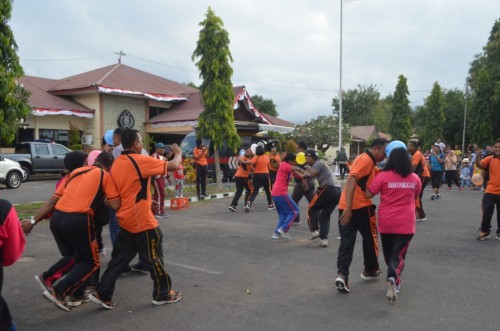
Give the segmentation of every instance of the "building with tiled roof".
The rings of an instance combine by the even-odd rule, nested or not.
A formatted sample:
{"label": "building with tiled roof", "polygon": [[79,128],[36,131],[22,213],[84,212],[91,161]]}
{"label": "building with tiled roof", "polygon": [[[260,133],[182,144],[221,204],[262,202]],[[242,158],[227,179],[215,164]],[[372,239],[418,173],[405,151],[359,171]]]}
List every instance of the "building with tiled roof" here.
{"label": "building with tiled roof", "polygon": [[[79,128],[82,133],[82,143],[91,148],[99,148],[105,132],[120,126],[137,129],[143,136],[149,134],[155,139],[166,143],[179,142],[184,135],[195,130],[199,115],[203,110],[198,89],[182,84],[119,63],[61,79],[51,79],[29,76],[22,77],[18,80],[32,94],[28,101],[32,109],[31,116],[23,123],[23,127],[19,130],[18,140],[50,139],[66,145],[70,123]],[[293,130],[294,124],[259,112],[254,106],[244,86],[235,87],[234,113],[235,123],[240,134],[253,134],[265,130],[288,132]]]}

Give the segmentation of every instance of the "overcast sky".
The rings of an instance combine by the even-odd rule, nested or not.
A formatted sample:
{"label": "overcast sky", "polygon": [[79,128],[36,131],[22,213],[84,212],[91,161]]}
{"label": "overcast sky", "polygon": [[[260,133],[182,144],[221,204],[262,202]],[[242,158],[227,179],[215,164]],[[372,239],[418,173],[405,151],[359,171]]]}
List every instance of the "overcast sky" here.
{"label": "overcast sky", "polygon": [[[134,1],[128,0],[15,0],[10,24],[19,48],[18,52],[25,74],[49,78],[61,78],[117,63],[118,56],[113,53],[121,50],[127,54],[122,59],[122,63],[175,81],[200,83],[198,72],[191,58],[197,42],[200,28],[197,24],[203,20],[209,6],[223,19],[231,41],[230,48],[233,58],[233,84],[246,86],[251,95],[258,94],[274,100],[281,118],[297,123],[332,112],[331,100],[339,91],[340,0],[212,0],[183,0],[179,1],[149,0]],[[358,85],[375,84],[383,96],[393,93],[399,74],[407,76],[412,106],[421,104],[421,100],[428,96],[434,82],[438,81],[443,88],[458,88],[463,89],[470,62],[486,43],[495,20],[500,18],[500,0],[346,0],[343,7],[343,90],[353,89]]]}

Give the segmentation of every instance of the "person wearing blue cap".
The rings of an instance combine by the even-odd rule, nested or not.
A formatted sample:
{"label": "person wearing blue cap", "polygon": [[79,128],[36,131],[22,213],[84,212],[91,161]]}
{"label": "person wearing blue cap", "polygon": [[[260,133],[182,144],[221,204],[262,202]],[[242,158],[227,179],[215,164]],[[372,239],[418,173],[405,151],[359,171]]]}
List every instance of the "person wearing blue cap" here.
{"label": "person wearing blue cap", "polygon": [[113,139],[113,131],[115,130],[110,130],[106,131],[102,139],[101,144],[101,150],[103,151],[112,153],[113,151],[114,146]]}
{"label": "person wearing blue cap", "polygon": [[390,304],[395,304],[401,281],[401,275],[404,268],[406,255],[411,241],[416,231],[416,223],[415,202],[421,191],[421,182],[419,178],[413,171],[413,167],[405,145],[401,141],[395,145],[393,141],[387,148],[388,161],[382,172],[377,175],[364,193],[367,200],[380,193],[380,203],[378,213],[378,230],[381,236],[384,259],[387,265],[387,288],[386,297]]}

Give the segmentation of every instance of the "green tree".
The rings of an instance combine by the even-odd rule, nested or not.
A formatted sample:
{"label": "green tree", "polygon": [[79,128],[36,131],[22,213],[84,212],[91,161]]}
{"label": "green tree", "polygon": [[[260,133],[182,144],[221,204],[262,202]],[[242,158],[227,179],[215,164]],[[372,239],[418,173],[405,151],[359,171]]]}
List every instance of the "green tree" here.
{"label": "green tree", "polygon": [[15,138],[20,120],[26,118],[30,112],[30,108],[27,102],[30,93],[21,85],[16,82],[16,79],[20,77],[24,74],[17,55],[17,45],[15,41],[13,33],[8,23],[11,17],[12,5],[12,0],[0,0],[0,147],[2,143],[9,144],[13,142]]}
{"label": "green tree", "polygon": [[445,120],[444,109],[444,99],[443,95],[442,90],[438,82],[435,82],[430,96],[426,99],[425,104],[426,111],[425,124],[423,135],[423,145],[426,148],[432,144],[437,138],[443,138],[443,129]]}
{"label": "green tree", "polygon": [[194,83],[195,82],[190,81],[186,83],[184,83],[182,84],[193,88],[200,89],[198,88],[201,88]]}
{"label": "green tree", "polygon": [[[296,141],[304,141],[307,145],[313,147],[315,146],[324,153],[331,146],[338,146],[338,120],[335,116],[329,116],[320,116],[314,119],[296,127],[293,133],[293,136]],[[344,123],[342,131],[343,143],[350,141],[351,138],[348,124]]]}
{"label": "green tree", "polygon": [[445,90],[443,95],[444,99],[444,112],[446,120],[443,129],[443,141],[453,147],[462,144],[464,112],[465,102],[465,96],[464,92],[458,89],[453,89],[451,90]]}
{"label": "green tree", "polygon": [[479,70],[475,84],[475,88],[473,92],[472,100],[470,110],[468,117],[468,129],[470,133],[471,143],[475,143],[483,147],[492,143],[494,139],[493,135],[492,118],[492,109],[491,111],[492,104],[488,97],[491,97],[493,88],[493,84],[486,68],[483,68]]}
{"label": "green tree", "polygon": [[[374,85],[364,86],[358,85],[357,89],[345,91],[343,99],[343,108],[342,117],[343,121],[351,126],[366,125],[373,125],[374,121],[373,113],[380,99],[380,94]],[[340,106],[339,97],[335,96],[332,101],[333,111],[334,115],[338,116]]]}
{"label": "green tree", "polygon": [[[480,97],[484,98],[483,102],[489,104],[491,122],[489,124],[492,128],[494,133],[499,136],[498,132],[500,132],[500,108],[500,20],[496,20],[493,26],[487,43],[483,48],[483,53],[476,55],[470,66],[468,81],[471,88],[472,95],[476,98]],[[484,80],[484,76],[481,80],[479,77],[481,69],[485,69],[487,71],[491,85],[491,89],[488,89],[489,95],[485,94],[485,90],[483,85],[481,93],[476,93],[475,89],[480,87],[478,85],[480,81]],[[475,102],[479,102],[477,99]]]}
{"label": "green tree", "polygon": [[276,109],[276,105],[274,103],[272,99],[266,99],[259,95],[255,95],[251,97],[251,99],[255,107],[260,111],[266,114],[268,114],[274,116],[279,116],[279,114]]}
{"label": "green tree", "polygon": [[428,114],[427,108],[425,105],[421,105],[416,107],[413,114],[413,125],[414,131],[418,136],[421,143],[423,142],[426,123],[427,122]]}
{"label": "green tree", "polygon": [[400,140],[404,142],[408,141],[411,134],[411,110],[410,103],[408,98],[409,92],[407,84],[407,78],[403,75],[398,76],[398,82],[393,96],[390,114],[389,133],[392,137],[393,140]]}
{"label": "green tree", "polygon": [[389,126],[391,115],[390,111],[392,106],[392,95],[389,95],[378,102],[374,110],[373,115],[373,122],[378,130],[376,131],[387,133],[389,132]]}
{"label": "green tree", "polygon": [[205,110],[199,115],[197,135],[198,138],[208,138],[213,142],[218,189],[222,189],[222,183],[219,154],[218,150],[225,141],[229,148],[236,150],[241,143],[234,122],[233,104],[234,98],[231,79],[233,70],[229,63],[233,61],[229,48],[230,41],[228,32],[224,28],[224,24],[221,18],[216,15],[209,6],[205,19],[199,24],[202,28],[200,31],[197,46],[192,55],[192,60],[198,59],[196,65],[200,71],[200,76],[202,83],[200,87],[201,95],[201,102]]}

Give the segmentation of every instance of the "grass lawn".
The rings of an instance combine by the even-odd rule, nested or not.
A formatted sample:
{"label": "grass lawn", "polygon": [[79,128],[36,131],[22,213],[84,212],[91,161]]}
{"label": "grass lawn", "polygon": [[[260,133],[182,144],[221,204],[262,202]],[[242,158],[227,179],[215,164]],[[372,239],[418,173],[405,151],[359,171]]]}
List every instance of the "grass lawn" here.
{"label": "grass lawn", "polygon": [[38,202],[36,203],[31,203],[19,204],[15,205],[15,208],[17,212],[19,219],[28,218],[34,215],[43,204],[43,202]]}

